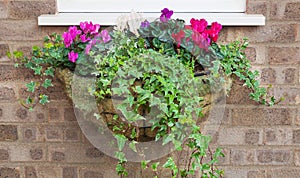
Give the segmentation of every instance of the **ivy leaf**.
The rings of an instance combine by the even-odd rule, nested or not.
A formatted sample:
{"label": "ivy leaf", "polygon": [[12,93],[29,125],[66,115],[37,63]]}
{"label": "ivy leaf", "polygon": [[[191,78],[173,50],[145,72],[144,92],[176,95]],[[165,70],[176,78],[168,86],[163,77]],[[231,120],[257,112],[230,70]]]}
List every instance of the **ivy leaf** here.
{"label": "ivy leaf", "polygon": [[49,103],[48,96],[43,94],[41,94],[39,98],[40,98],[39,103],[40,101],[40,104],[44,105],[48,103]]}
{"label": "ivy leaf", "polygon": [[31,81],[31,82],[26,84],[27,90],[28,91],[33,93],[35,90],[35,88],[37,84],[36,82]]}
{"label": "ivy leaf", "polygon": [[44,84],[43,82],[42,86],[47,89],[49,87],[53,86],[52,81],[51,79],[45,79]]}
{"label": "ivy leaf", "polygon": [[53,67],[49,67],[45,70],[44,75],[49,76],[55,77],[54,76],[54,68]]}
{"label": "ivy leaf", "polygon": [[134,141],[132,141],[129,143],[129,147],[135,152],[137,152],[136,143],[138,142]]}
{"label": "ivy leaf", "polygon": [[30,68],[33,70],[35,75],[41,75],[42,67],[43,66],[39,66],[35,67]]}
{"label": "ivy leaf", "polygon": [[124,149],[125,143],[127,140],[127,138],[123,135],[117,134],[114,136],[117,140],[117,143],[119,151],[122,151],[123,147]]}
{"label": "ivy leaf", "polygon": [[153,171],[157,171],[158,165],[161,163],[159,162],[155,162],[157,163],[153,163],[151,166],[151,167]]}
{"label": "ivy leaf", "polygon": [[33,99],[29,96],[28,96],[25,101],[27,105],[28,104],[32,104],[33,103]]}
{"label": "ivy leaf", "polygon": [[141,163],[141,167],[142,169],[146,169],[147,168],[147,164],[151,161],[142,161]]}

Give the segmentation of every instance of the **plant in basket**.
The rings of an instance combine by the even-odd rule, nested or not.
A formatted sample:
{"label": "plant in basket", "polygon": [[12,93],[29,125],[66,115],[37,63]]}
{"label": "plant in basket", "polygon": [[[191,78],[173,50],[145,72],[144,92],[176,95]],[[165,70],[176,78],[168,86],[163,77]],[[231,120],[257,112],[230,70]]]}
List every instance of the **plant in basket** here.
{"label": "plant in basket", "polygon": [[[244,51],[248,44],[247,40],[236,41],[228,44],[217,44],[219,34],[222,28],[221,24],[214,22],[209,26],[205,19],[190,19],[190,25],[179,19],[171,19],[173,12],[165,7],[159,19],[150,22],[140,17],[130,19],[124,24],[113,29],[100,29],[100,25],[89,22],[83,22],[78,26],[72,26],[63,35],[53,34],[46,37],[43,47],[34,47],[30,57],[23,56],[21,52],[15,52],[14,56],[20,59],[20,65],[33,70],[35,75],[40,75],[40,81],[33,81],[27,84],[27,91],[37,94],[27,98],[22,104],[32,110],[37,103],[44,104],[49,102],[47,95],[41,92],[48,88],[53,86],[52,80],[55,75],[64,82],[68,96],[81,111],[94,112],[92,122],[100,128],[99,132],[104,129],[108,130],[112,135],[112,145],[115,145],[114,155],[119,161],[116,167],[117,173],[122,177],[128,175],[126,168],[126,161],[132,161],[135,156],[141,164],[142,169],[151,169],[153,177],[161,177],[163,172],[169,172],[171,177],[189,177],[193,176],[206,177],[222,177],[223,171],[217,168],[218,158],[224,156],[220,147],[214,150],[209,147],[210,137],[202,133],[202,126],[205,125],[204,118],[211,109],[213,103],[219,102],[229,91],[233,80],[241,80],[244,85],[252,90],[250,97],[254,100],[265,105],[272,105],[276,103],[274,97],[268,95],[268,89],[259,86],[258,71],[252,71],[250,63],[246,58]],[[142,144],[147,142],[159,143],[159,149],[168,149],[165,161],[154,162],[147,152],[152,152]],[[83,102],[87,98],[92,98],[98,111],[93,111],[89,102]],[[187,154],[184,160],[175,154],[168,154],[172,151]],[[163,150],[156,150],[157,156]]]}

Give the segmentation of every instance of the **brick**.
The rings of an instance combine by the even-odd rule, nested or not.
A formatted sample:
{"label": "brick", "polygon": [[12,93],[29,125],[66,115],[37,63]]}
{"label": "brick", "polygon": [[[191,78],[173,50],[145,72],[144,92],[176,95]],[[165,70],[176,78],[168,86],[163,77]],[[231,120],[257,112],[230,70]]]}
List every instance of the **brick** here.
{"label": "brick", "polygon": [[49,117],[50,121],[59,121],[60,119],[60,110],[57,108],[49,108]]}
{"label": "brick", "polygon": [[249,171],[247,174],[247,178],[267,178],[266,175],[266,171]]}
{"label": "brick", "polygon": [[59,161],[57,162],[65,161],[65,154],[62,152],[60,152],[56,151],[52,153],[52,161]]}
{"label": "brick", "polygon": [[88,171],[84,173],[84,178],[103,178],[103,174],[99,172],[93,171]]}
{"label": "brick", "polygon": [[300,130],[294,130],[293,133],[293,143],[300,144]]}
{"label": "brick", "polygon": [[261,27],[250,27],[252,28],[246,27],[231,27],[228,33],[227,41],[232,41],[240,38],[241,37],[247,36],[248,37],[250,42],[252,43],[271,42],[285,43],[294,42],[296,41],[297,25],[293,24],[270,24],[272,25],[268,25]]}
{"label": "brick", "polygon": [[276,3],[271,3],[270,8],[270,19],[276,19],[276,18],[278,15],[278,4]]}
{"label": "brick", "polygon": [[290,164],[293,158],[290,150],[274,150],[268,149],[270,150],[257,150],[257,160],[259,164],[265,164],[276,165],[280,164],[285,165]]}
{"label": "brick", "polygon": [[15,145],[9,146],[10,154],[11,161],[16,162],[22,162],[37,161],[41,161],[45,160],[44,155],[43,155],[45,152],[45,148],[41,146],[33,146],[21,144],[17,144],[19,145]]}
{"label": "brick", "polygon": [[0,87],[0,101],[15,101],[16,97],[15,98],[15,93],[13,89],[8,87]]}
{"label": "brick", "polygon": [[26,109],[22,107],[20,108],[16,111],[16,115],[19,119],[23,120],[28,118],[28,109]]}
{"label": "brick", "polygon": [[300,64],[300,59],[299,61],[300,55],[300,48],[298,47],[270,47],[268,50],[268,55],[269,63],[272,64]]}
{"label": "brick", "polygon": [[[253,143],[255,140],[255,144],[261,144],[262,140],[261,138],[261,134],[259,133],[263,132],[259,129],[254,130],[250,129],[242,128],[233,128],[221,127],[218,136],[219,134],[218,141],[219,145],[249,145],[249,142]],[[249,135],[250,132],[254,132],[254,138],[250,138],[253,137],[252,134],[250,137]],[[256,132],[258,132],[257,136],[256,133]],[[248,136],[247,137],[247,132],[248,134]],[[257,137],[258,135],[258,139]]]}
{"label": "brick", "polygon": [[248,60],[252,61],[250,62],[255,62],[256,60],[257,54],[256,53],[256,49],[253,47],[249,47],[245,49],[245,54]]}
{"label": "brick", "polygon": [[0,125],[0,141],[16,141],[18,138],[17,126],[11,125]]}
{"label": "brick", "polygon": [[9,158],[9,154],[7,149],[0,149],[0,161],[8,160]]}
{"label": "brick", "polygon": [[295,121],[295,123],[298,127],[300,124],[300,109],[298,109]]}
{"label": "brick", "polygon": [[31,149],[30,152],[30,156],[32,160],[41,160],[43,157],[43,150],[39,148],[35,149]]}
{"label": "brick", "polygon": [[46,139],[49,141],[61,141],[63,138],[63,133],[62,128],[56,127],[52,126],[54,127],[50,127],[46,128],[45,133],[46,131]]}
{"label": "brick", "polygon": [[294,178],[299,177],[300,173],[300,169],[286,168],[279,169],[274,168],[269,171],[268,172],[267,176],[273,178],[284,178],[282,177],[290,178]]}
{"label": "brick", "polygon": [[265,126],[284,125],[291,125],[294,113],[293,110],[284,108],[270,108],[272,109],[266,108],[241,108],[237,109],[232,109],[232,121],[233,125],[254,126]]}
{"label": "brick", "polygon": [[255,152],[252,150],[245,150],[233,149],[230,151],[231,163],[233,165],[253,165],[255,160]]}
{"label": "brick", "polygon": [[0,19],[4,19],[8,17],[8,12],[7,3],[5,2],[0,2]]}
{"label": "brick", "polygon": [[246,12],[250,14],[263,14],[265,17],[267,14],[267,8],[268,4],[265,2],[261,2],[249,1],[247,5],[247,7]]}
{"label": "brick", "polygon": [[35,79],[37,79],[37,77],[33,75],[33,72],[27,69],[18,68],[18,69],[11,65],[0,65],[0,80],[5,82],[14,81],[27,81]]}
{"label": "brick", "polygon": [[263,70],[262,68],[261,75],[261,83],[275,83],[276,79],[276,71],[274,69],[270,68],[264,68]]}
{"label": "brick", "polygon": [[247,144],[254,145],[252,144],[257,144],[259,141],[260,136],[260,132],[256,130],[252,129],[251,130],[247,130],[245,134],[245,143]]}
{"label": "brick", "polygon": [[25,178],[38,178],[37,175],[36,171],[34,167],[25,167]]}
{"label": "brick", "polygon": [[20,178],[20,172],[19,168],[12,168],[4,167],[0,167],[0,177],[3,178]]}
{"label": "brick", "polygon": [[298,2],[294,2],[296,3],[287,3],[285,8],[284,15],[284,19],[295,20],[300,20],[300,3]]}
{"label": "brick", "polygon": [[292,143],[293,134],[292,129],[274,128],[268,128],[264,130],[263,143],[266,145],[291,145]]}
{"label": "brick", "polygon": [[94,147],[90,147],[92,148],[87,148],[86,152],[86,156],[90,158],[97,158],[105,156],[104,155],[104,153],[103,153],[96,148]]}
{"label": "brick", "polygon": [[0,23],[1,23],[0,34],[0,40],[4,41],[8,41],[15,40],[15,41],[26,40],[30,41],[37,40],[42,40],[43,38],[41,34],[41,32],[38,27],[37,22],[36,20],[25,20],[7,21],[1,20]]}
{"label": "brick", "polygon": [[64,140],[67,141],[79,141],[80,139],[80,128],[78,127],[68,127],[70,128],[66,128],[64,131]]}
{"label": "brick", "polygon": [[261,84],[294,84],[298,83],[297,78],[298,74],[298,70],[296,68],[286,67],[273,67],[271,68],[262,68],[261,71]]}
{"label": "brick", "polygon": [[66,167],[64,168],[63,169],[63,178],[77,178],[78,176],[77,177],[77,172],[76,168],[72,167]]}
{"label": "brick", "polygon": [[[11,60],[6,56],[7,52],[9,52],[9,46],[6,44],[0,44],[0,62],[6,62]],[[0,3],[1,4],[1,1]],[[1,9],[1,6],[0,7]]]}
{"label": "brick", "polygon": [[0,121],[3,122],[15,122],[28,123],[32,122],[37,123],[41,123],[47,121],[44,119],[40,119],[43,118],[42,115],[47,115],[47,112],[46,108],[40,105],[37,105],[34,109],[34,111],[30,112],[27,109],[20,105],[20,103],[16,102],[14,103],[5,103],[7,104],[2,103],[2,105],[0,102],[0,107],[2,110],[2,116],[0,116]]}
{"label": "brick", "polygon": [[34,19],[38,17],[39,15],[44,14],[54,14],[56,10],[56,3],[53,1],[11,1],[9,4],[9,10],[10,8],[9,14],[9,18],[14,19]]}
{"label": "brick", "polygon": [[251,92],[251,90],[241,84],[243,82],[238,81],[234,81],[231,89],[229,93],[227,98],[226,99],[226,103],[229,104],[248,104],[257,105],[258,103],[250,99],[249,95]]}
{"label": "brick", "polygon": [[[100,152],[93,150],[87,150],[92,148],[92,146],[87,146],[87,144],[72,143],[68,144],[52,144],[49,148],[50,157],[52,157],[53,153],[57,152],[59,161],[63,161],[69,163],[93,163],[106,164],[110,163],[111,164],[115,164],[115,160],[114,160]],[[59,157],[60,156],[64,157],[63,158],[63,159]],[[108,150],[107,150],[105,151],[110,151]]]}
{"label": "brick", "polygon": [[287,87],[283,86],[281,87],[275,87],[271,89],[274,90],[270,93],[273,95],[277,98],[284,97],[284,101],[280,102],[279,105],[298,105],[300,104],[299,99],[300,95],[299,93],[300,87],[289,86]]}
{"label": "brick", "polygon": [[64,111],[64,120],[67,121],[76,121],[77,120],[75,115],[74,110],[73,108],[66,108]]}
{"label": "brick", "polygon": [[21,107],[17,105],[14,107],[18,108],[15,112],[16,117],[14,118],[10,118],[11,121],[26,122],[32,122],[39,123],[46,122],[46,119],[45,114],[48,114],[45,111],[47,110],[41,106],[38,106],[34,108],[34,111],[30,112],[29,111],[27,108]]}
{"label": "brick", "polygon": [[40,178],[58,178],[62,177],[62,169],[60,167],[56,166],[46,166],[48,167],[44,166],[46,167],[37,167],[37,177]]}
{"label": "brick", "polygon": [[33,127],[24,127],[21,129],[22,135],[22,140],[25,142],[30,142],[37,141],[37,128]]}

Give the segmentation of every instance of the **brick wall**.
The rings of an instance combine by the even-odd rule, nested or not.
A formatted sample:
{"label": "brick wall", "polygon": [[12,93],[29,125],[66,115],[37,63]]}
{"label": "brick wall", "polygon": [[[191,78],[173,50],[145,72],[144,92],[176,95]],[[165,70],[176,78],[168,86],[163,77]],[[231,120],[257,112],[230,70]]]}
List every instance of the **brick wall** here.
{"label": "brick wall", "polygon": [[[262,27],[227,27],[223,30],[222,41],[229,41],[246,36],[249,37],[251,46],[247,51],[248,55],[256,69],[260,70],[263,84],[273,84],[272,92],[277,96],[285,95],[286,100],[279,105],[271,108],[258,105],[244,97],[249,92],[238,85],[235,85],[229,98],[227,98],[225,120],[218,132],[214,144],[225,148],[226,156],[220,165],[226,170],[226,177],[233,178],[266,178],[284,177],[295,178],[300,177],[300,94],[299,90],[300,40],[300,0],[248,0],[248,13],[263,13],[267,18],[267,25]],[[0,177],[49,178],[63,177],[68,178],[92,178],[113,177],[115,160],[110,158],[97,150],[90,144],[81,132],[74,116],[71,103],[67,101],[66,96],[61,90],[62,86],[57,82],[58,87],[52,90],[50,95],[53,102],[46,107],[37,108],[34,112],[30,112],[20,106],[18,99],[24,95],[24,82],[34,80],[33,74],[25,70],[16,70],[13,66],[14,62],[5,57],[6,51],[20,49],[29,52],[31,46],[41,44],[43,37],[52,32],[61,32],[66,29],[62,27],[37,27],[37,15],[55,12],[55,0],[28,0],[18,1],[0,0],[0,138]],[[141,177],[138,171],[131,171],[131,177]]]}

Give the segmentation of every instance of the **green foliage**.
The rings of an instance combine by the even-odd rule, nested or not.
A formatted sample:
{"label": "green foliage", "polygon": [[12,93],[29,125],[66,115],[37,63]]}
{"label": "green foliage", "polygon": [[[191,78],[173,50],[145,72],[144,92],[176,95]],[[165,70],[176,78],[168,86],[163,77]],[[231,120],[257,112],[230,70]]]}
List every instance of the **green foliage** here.
{"label": "green foliage", "polygon": [[[43,47],[33,47],[31,57],[24,56],[22,52],[16,52],[7,55],[20,61],[14,66],[28,68],[38,77],[37,81],[32,81],[26,84],[27,91],[36,95],[28,97],[21,104],[31,109],[38,103],[43,105],[49,102],[49,97],[43,92],[53,86],[54,76],[57,69],[67,69],[81,76],[94,76],[96,85],[89,87],[88,91],[99,103],[105,99],[114,97],[119,98],[126,98],[115,106],[122,116],[115,114],[113,118],[116,124],[112,126],[115,140],[118,150],[114,156],[119,160],[115,171],[122,177],[129,176],[126,170],[127,156],[123,151],[127,146],[134,152],[138,153],[139,136],[139,130],[136,123],[140,121],[146,120],[145,115],[155,116],[150,120],[151,128],[156,134],[154,141],[162,140],[163,145],[172,144],[177,151],[190,150],[186,164],[182,167],[171,155],[163,165],[159,162],[141,161],[141,169],[151,169],[158,178],[158,171],[162,169],[168,169],[174,178],[196,176],[196,172],[200,172],[202,178],[211,177],[221,177],[225,173],[215,165],[220,157],[224,157],[221,147],[212,151],[209,145],[211,138],[202,134],[197,122],[201,120],[204,108],[207,104],[204,99],[207,95],[217,93],[229,79],[237,79],[243,81],[245,86],[252,90],[250,97],[254,100],[266,105],[272,105],[278,102],[274,97],[268,94],[269,88],[260,87],[258,80],[259,72],[252,70],[250,62],[246,57],[244,51],[248,45],[247,40],[237,41],[228,44],[220,45],[214,42],[207,44],[202,44],[197,41],[192,41],[196,32],[186,27],[182,20],[171,20],[167,22],[153,21],[148,28],[138,28],[138,34],[134,34],[127,29],[120,31],[115,30],[109,33],[111,40],[107,42],[99,42],[95,44],[88,55],[83,54],[87,44],[80,42],[71,45],[80,53],[76,63],[69,62],[68,56],[70,49],[65,46],[61,35],[53,34],[45,37]],[[173,36],[184,34],[179,40]],[[119,121],[123,115],[127,122]],[[129,131],[130,135],[124,135],[125,131]],[[96,118],[101,119],[100,115],[95,114]]]}

